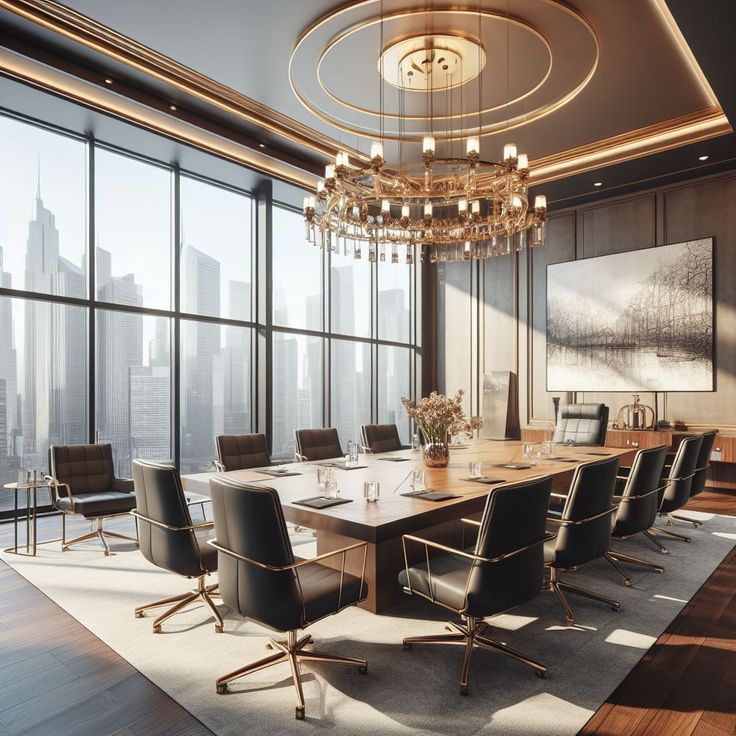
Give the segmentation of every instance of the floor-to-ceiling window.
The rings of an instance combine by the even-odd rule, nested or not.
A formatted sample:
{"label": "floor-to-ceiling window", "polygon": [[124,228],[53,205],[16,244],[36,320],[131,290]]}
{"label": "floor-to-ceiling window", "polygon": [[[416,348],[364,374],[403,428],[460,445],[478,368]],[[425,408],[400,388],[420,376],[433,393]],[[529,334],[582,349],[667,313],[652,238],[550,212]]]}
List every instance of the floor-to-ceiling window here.
{"label": "floor-to-ceiling window", "polygon": [[[361,423],[397,421],[405,440],[409,433],[399,398],[413,393],[416,383],[414,334],[415,266],[369,261],[366,247],[362,257],[325,252],[304,242],[304,223],[298,210],[266,201],[272,221],[270,259],[265,254],[269,244],[255,241],[257,210],[251,193],[86,137],[4,114],[0,116],[0,483],[15,480],[25,470],[47,471],[49,445],[110,442],[118,475],[129,476],[136,457],[178,463],[183,473],[211,469],[216,434],[267,433],[275,458],[290,458],[294,449],[294,428],[337,426],[343,443],[358,440]],[[0,496],[0,517],[8,515],[11,497]],[[256,311],[268,291],[271,314]],[[271,365],[271,376],[262,375],[264,365]]]}
{"label": "floor-to-ceiling window", "polygon": [[[406,262],[392,263],[390,258],[372,263],[368,260],[368,248],[361,248],[361,258],[355,258],[355,250],[349,246],[346,252],[326,252],[305,242],[303,218],[299,212],[286,207],[273,206],[273,452],[286,457],[294,451],[294,429],[329,425],[337,428],[344,448],[350,440],[359,442],[361,424],[375,422],[397,423],[403,440],[409,441],[409,423],[400,401],[402,396],[412,396],[415,383],[415,347],[412,341],[414,320],[415,266]],[[329,392],[329,401],[325,401],[320,386]]]}

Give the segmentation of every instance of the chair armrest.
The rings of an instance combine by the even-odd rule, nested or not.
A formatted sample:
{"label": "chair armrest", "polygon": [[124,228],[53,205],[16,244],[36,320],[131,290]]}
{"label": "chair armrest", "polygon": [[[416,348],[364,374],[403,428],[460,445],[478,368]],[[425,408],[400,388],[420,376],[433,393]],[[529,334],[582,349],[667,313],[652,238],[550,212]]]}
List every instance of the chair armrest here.
{"label": "chair armrest", "polygon": [[478,521],[466,518],[461,518],[461,523],[472,525],[478,527],[482,526],[480,521]]}
{"label": "chair armrest", "polygon": [[214,459],[213,463],[217,472],[227,472],[224,465],[218,460]]}
{"label": "chair armrest", "polygon": [[551,497],[556,498],[563,499],[567,499],[568,495],[567,494],[563,494],[551,492],[550,495]]}
{"label": "chair armrest", "polygon": [[371,448],[361,444],[360,446],[359,444],[359,450],[364,454],[374,454]]}
{"label": "chair armrest", "polygon": [[187,506],[197,505],[206,503],[210,503],[213,501],[210,497],[200,494],[185,492],[185,497]]}
{"label": "chair armrest", "polygon": [[613,513],[617,511],[618,507],[617,505],[612,505],[609,509],[589,517],[578,520],[558,519],[547,517],[547,520],[554,523],[558,523],[561,527],[570,526],[579,526]]}
{"label": "chair armrest", "polygon": [[197,524],[193,524],[180,527],[166,524],[150,518],[133,509],[130,514],[140,521],[147,523],[159,528],[174,532],[183,531],[189,531],[193,532],[202,529],[210,529],[214,528],[214,522],[206,522]]}
{"label": "chair armrest", "polygon": [[309,461],[307,457],[295,451],[294,453],[295,461],[296,462],[304,462]]}
{"label": "chair armrest", "polygon": [[112,490],[124,492],[133,493],[134,491],[134,481],[130,479],[113,478],[112,486]]}
{"label": "chair armrest", "polygon": [[60,496],[59,489],[64,489],[64,495],[70,500],[71,510],[73,513],[75,510],[74,498],[72,494],[70,486],[68,484],[59,482],[53,475],[45,475],[44,480],[48,483],[53,495],[53,501],[57,501]]}

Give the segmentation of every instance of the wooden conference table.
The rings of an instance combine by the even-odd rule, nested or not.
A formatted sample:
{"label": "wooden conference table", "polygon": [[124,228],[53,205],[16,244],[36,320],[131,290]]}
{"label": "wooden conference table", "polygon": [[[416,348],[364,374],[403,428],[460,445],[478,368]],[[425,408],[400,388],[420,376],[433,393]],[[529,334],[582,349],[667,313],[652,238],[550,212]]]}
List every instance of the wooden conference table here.
{"label": "wooden conference table", "polygon": [[[334,469],[340,496],[354,501],[321,510],[296,505],[292,502],[319,495],[316,467],[325,461],[287,464],[283,467],[300,474],[276,478],[254,470],[194,474],[182,476],[184,490],[209,496],[209,479],[219,475],[244,483],[261,483],[277,490],[281,499],[286,521],[315,530],[318,555],[361,541],[368,542],[365,578],[369,589],[368,597],[362,606],[375,613],[383,611],[401,601],[402,592],[397,580],[398,572],[405,567],[401,536],[407,533],[418,534],[452,546],[461,545],[461,526],[457,521],[463,517],[477,518],[483,509],[486,496],[494,486],[469,480],[468,462],[481,462],[483,475],[504,482],[514,482],[541,475],[552,475],[553,489],[559,492],[568,488],[574,471],[579,464],[607,457],[619,457],[624,465],[633,457],[634,449],[557,446],[554,456],[562,459],[544,459],[530,469],[511,469],[498,466],[523,462],[521,442],[510,441],[476,440],[461,448],[451,448],[449,468],[425,469],[420,453],[409,450],[375,455],[360,455],[359,469]],[[436,502],[400,495],[410,491],[412,470],[424,469],[427,489],[453,492],[457,498]],[[367,480],[380,481],[380,500],[376,503],[365,503],[362,483]],[[363,558],[362,553],[349,555],[346,570],[359,576]],[[386,457],[405,457],[406,461],[386,461]]]}

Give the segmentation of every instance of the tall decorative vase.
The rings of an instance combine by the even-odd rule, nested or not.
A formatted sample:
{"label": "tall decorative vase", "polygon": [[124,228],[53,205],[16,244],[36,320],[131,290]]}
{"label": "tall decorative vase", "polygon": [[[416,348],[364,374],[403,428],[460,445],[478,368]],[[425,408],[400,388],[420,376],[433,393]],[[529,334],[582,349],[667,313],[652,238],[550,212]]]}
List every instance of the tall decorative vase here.
{"label": "tall decorative vase", "polygon": [[423,449],[423,459],[426,466],[432,468],[440,468],[447,467],[449,462],[449,445],[447,441],[426,440]]}

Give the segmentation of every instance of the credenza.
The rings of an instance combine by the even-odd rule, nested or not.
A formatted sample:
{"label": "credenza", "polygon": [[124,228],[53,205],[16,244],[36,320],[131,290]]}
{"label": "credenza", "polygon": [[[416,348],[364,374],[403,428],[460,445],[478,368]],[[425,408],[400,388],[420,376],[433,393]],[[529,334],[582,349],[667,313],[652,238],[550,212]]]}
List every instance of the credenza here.
{"label": "credenza", "polygon": [[[690,436],[698,432],[688,431],[617,430],[608,428],[605,446],[613,448],[630,449],[648,448],[663,445],[676,449],[683,437]],[[707,485],[713,488],[736,490],[736,434],[718,433],[711,457],[711,468],[709,469]],[[521,430],[521,441],[540,443],[545,437],[545,428],[526,427]]]}

